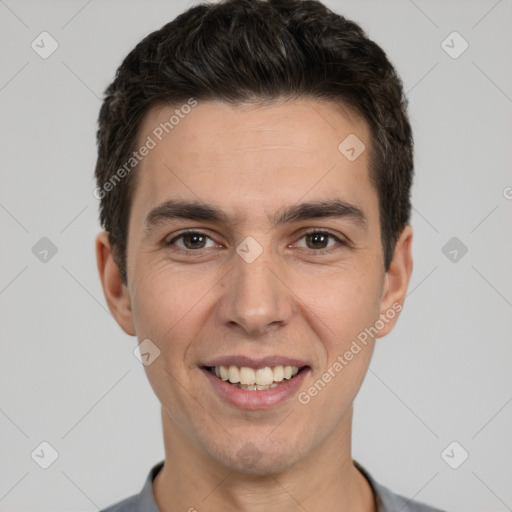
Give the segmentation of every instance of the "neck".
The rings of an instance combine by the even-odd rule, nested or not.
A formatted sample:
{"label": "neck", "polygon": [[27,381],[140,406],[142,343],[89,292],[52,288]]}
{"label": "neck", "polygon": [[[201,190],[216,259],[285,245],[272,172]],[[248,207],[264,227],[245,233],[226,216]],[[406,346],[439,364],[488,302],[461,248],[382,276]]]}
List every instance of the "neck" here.
{"label": "neck", "polygon": [[242,473],[219,463],[183,433],[162,409],[165,452],[165,464],[153,482],[155,500],[161,512],[196,511],[207,510],[211,512],[241,511],[246,512],[287,512],[291,509],[328,512],[377,512],[372,489],[365,478],[353,464],[351,456],[351,435],[352,407],[347,418],[333,434],[320,446],[314,448],[309,454],[291,467],[283,471],[260,474]]}

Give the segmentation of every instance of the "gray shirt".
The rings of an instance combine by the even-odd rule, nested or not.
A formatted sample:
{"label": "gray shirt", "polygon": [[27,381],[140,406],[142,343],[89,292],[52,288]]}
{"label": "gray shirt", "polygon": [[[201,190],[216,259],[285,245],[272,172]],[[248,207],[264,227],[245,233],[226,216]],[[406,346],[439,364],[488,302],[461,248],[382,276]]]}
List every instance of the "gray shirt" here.
{"label": "gray shirt", "polygon": [[[394,493],[390,490],[374,481],[367,471],[358,463],[354,461],[355,467],[365,476],[373,490],[376,498],[377,508],[377,512],[444,512],[439,509],[431,507],[422,503],[410,500]],[[163,466],[164,461],[161,461],[151,469],[140,493],[131,497],[125,499],[99,512],[161,512],[158,508],[154,498],[152,486],[154,479]]]}

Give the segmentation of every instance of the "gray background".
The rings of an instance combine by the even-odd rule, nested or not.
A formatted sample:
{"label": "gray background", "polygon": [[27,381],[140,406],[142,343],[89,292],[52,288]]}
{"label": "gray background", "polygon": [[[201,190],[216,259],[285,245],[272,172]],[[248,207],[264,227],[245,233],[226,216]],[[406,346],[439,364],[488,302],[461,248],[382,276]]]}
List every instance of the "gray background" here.
{"label": "gray background", "polygon": [[[0,88],[1,164],[0,219],[2,230],[0,289],[1,326],[0,465],[0,511],[92,511],[139,491],[150,467],[164,457],[159,408],[142,368],[133,353],[137,340],[124,335],[107,310],[97,275],[93,241],[99,228],[93,178],[96,120],[103,93],[121,60],[144,35],[159,28],[194,2],[180,1],[30,1],[0,0]],[[454,511],[512,511],[512,387],[510,378],[512,317],[512,198],[511,149],[512,71],[510,66],[512,3],[506,0],[452,1],[400,0],[383,2],[330,0],[328,6],[357,22],[384,48],[402,76],[410,101],[410,114],[416,140],[416,179],[414,189],[414,269],[409,295],[396,330],[378,342],[371,367],[355,406],[353,457],[369,469],[378,481],[400,493]],[[60,47],[44,60],[30,46],[42,31],[49,32]],[[58,453],[58,459],[45,471],[30,456],[46,440]],[[56,255],[41,253],[36,243],[45,236],[57,247]],[[454,59],[444,49],[457,53],[462,47],[462,39],[445,38],[456,30],[470,46]],[[445,459],[440,455],[453,440],[460,444]],[[470,456],[457,470],[450,467],[460,461],[464,449]],[[460,247],[442,248],[454,236]],[[462,257],[461,243],[469,250]]]}

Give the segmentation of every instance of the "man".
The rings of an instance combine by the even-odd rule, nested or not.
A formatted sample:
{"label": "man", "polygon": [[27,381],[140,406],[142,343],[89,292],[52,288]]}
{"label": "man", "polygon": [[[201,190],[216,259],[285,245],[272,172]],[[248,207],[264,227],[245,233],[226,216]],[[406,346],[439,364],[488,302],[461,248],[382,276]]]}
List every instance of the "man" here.
{"label": "man", "polygon": [[103,231],[96,239],[98,267],[107,303],[117,322],[128,335],[137,336],[148,379],[161,404],[166,459],[153,467],[140,494],[107,509],[113,511],[349,511],[353,512],[432,511],[436,509],[400,497],[378,483],[350,456],[353,402],[369,366],[375,342],[393,328],[403,304],[412,268],[409,194],[413,175],[412,138],[401,83],[383,51],[354,24],[315,1],[285,0],[234,0],[195,6],[140,42],[122,63],[104,101],[99,117],[97,181]]}

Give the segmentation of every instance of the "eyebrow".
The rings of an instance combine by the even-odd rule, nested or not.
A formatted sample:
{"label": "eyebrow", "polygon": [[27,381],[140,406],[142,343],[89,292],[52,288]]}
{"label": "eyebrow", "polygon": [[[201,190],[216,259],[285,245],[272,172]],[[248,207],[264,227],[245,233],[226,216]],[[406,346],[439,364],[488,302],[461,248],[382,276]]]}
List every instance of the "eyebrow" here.
{"label": "eyebrow", "polygon": [[[345,218],[362,228],[367,228],[367,217],[360,208],[339,199],[332,199],[323,201],[301,203],[284,207],[269,218],[273,227],[300,221],[323,218]],[[198,201],[168,200],[152,209],[147,215],[144,223],[147,231],[151,231],[154,226],[165,223],[174,219],[180,219],[196,221],[206,221],[216,223],[230,224],[230,218],[223,210],[213,205]]]}

